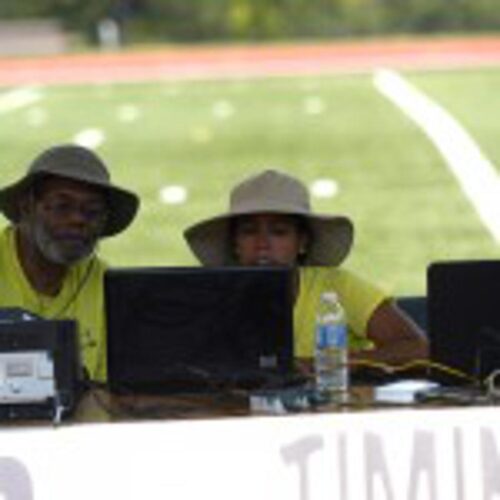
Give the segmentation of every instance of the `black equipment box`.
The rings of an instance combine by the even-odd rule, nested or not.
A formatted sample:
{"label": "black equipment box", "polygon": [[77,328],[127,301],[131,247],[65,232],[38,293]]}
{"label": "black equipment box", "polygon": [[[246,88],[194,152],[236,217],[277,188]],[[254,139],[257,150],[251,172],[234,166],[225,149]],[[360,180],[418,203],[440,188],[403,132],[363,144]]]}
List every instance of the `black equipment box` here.
{"label": "black equipment box", "polygon": [[31,319],[19,321],[2,315],[0,322],[0,420],[47,419],[58,421],[63,417],[70,415],[74,410],[83,386],[83,372],[81,367],[76,322],[71,320],[53,320]]}

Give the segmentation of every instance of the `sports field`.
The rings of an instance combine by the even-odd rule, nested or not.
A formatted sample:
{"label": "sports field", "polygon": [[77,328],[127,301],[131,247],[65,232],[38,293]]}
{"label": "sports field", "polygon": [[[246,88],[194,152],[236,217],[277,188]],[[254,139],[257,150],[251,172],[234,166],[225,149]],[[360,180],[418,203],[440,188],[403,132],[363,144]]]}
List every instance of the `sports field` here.
{"label": "sports field", "polygon": [[[427,263],[438,259],[497,257],[500,253],[499,243],[452,172],[449,163],[423,129],[377,87],[374,70],[335,73],[303,71],[292,76],[217,77],[189,79],[164,78],[157,81],[92,82],[83,84],[29,86],[11,83],[0,88],[0,164],[3,184],[19,176],[32,156],[51,143],[75,141],[95,148],[111,165],[115,180],[136,190],[143,200],[139,219],[127,233],[102,244],[102,254],[115,265],[167,265],[195,263],[181,237],[183,229],[200,218],[225,210],[228,187],[247,174],[268,167],[277,167],[299,176],[311,187],[315,207],[318,211],[350,214],[357,227],[355,248],[346,265],[376,280],[398,294],[420,294],[424,289]],[[479,159],[461,150],[461,135],[443,132],[447,147],[473,169],[483,170],[484,162],[500,167],[500,64],[486,67],[404,68],[397,74],[445,111],[466,131],[481,155]],[[495,214],[495,192],[500,203],[500,190],[490,181],[489,208]]]}

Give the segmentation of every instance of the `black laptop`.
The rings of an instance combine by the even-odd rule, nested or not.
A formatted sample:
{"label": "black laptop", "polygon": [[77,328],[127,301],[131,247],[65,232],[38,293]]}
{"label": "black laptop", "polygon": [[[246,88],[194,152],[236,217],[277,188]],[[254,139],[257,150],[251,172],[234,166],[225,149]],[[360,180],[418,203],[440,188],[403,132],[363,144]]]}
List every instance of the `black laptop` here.
{"label": "black laptop", "polygon": [[158,268],[125,268],[108,270],[105,276],[105,293],[108,334],[108,380],[111,391],[122,393],[168,393],[243,388],[251,389],[284,382],[293,371],[293,315],[292,270],[283,268],[243,268],[162,267]]}
{"label": "black laptop", "polygon": [[[500,369],[500,261],[492,260],[434,262],[429,266],[427,275],[428,315],[428,330],[432,360],[463,372],[471,376],[483,379],[495,369]],[[453,383],[460,382],[458,378],[444,376],[441,381]]]}

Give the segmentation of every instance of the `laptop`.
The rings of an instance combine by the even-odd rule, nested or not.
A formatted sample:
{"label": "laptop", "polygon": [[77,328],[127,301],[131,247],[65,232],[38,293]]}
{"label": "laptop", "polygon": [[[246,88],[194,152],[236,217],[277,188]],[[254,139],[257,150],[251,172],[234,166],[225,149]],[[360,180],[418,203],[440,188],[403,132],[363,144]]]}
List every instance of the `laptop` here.
{"label": "laptop", "polygon": [[117,393],[168,393],[210,391],[237,388],[255,389],[263,386],[284,383],[293,371],[293,315],[292,270],[287,268],[259,268],[146,267],[111,269],[105,273],[105,294],[108,336],[108,382],[111,391]]}
{"label": "laptop", "polygon": [[[428,267],[427,278],[428,313],[428,331],[430,344],[431,360],[450,367],[482,380],[494,370],[500,368],[500,261],[492,260],[434,262]],[[453,376],[444,376],[441,371],[440,382],[457,384],[461,380]]]}

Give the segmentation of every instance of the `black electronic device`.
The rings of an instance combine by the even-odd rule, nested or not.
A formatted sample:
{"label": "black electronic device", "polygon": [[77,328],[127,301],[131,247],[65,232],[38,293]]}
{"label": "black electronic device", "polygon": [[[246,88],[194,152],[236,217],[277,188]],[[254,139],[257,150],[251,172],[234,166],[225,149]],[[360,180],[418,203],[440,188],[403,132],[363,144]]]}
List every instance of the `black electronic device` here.
{"label": "black electronic device", "polygon": [[242,268],[163,267],[159,268],[125,268],[108,270],[105,276],[105,287],[108,333],[108,382],[112,392],[154,392],[161,393],[222,390],[220,388],[255,387],[282,383],[293,371],[293,270],[286,268]]}
{"label": "black electronic device", "polygon": [[[431,360],[460,371],[472,377],[482,380],[495,370],[500,368],[500,260],[468,260],[466,261],[445,261],[432,263],[428,268],[427,279],[428,330],[430,344]],[[460,384],[461,379],[441,371],[432,375],[445,384]]]}
{"label": "black electronic device", "polygon": [[10,309],[3,314],[0,310],[0,350],[0,420],[49,419],[56,421],[72,413],[81,392],[83,379],[77,338],[76,323],[71,320],[43,320],[27,313],[18,316],[19,310]]}

